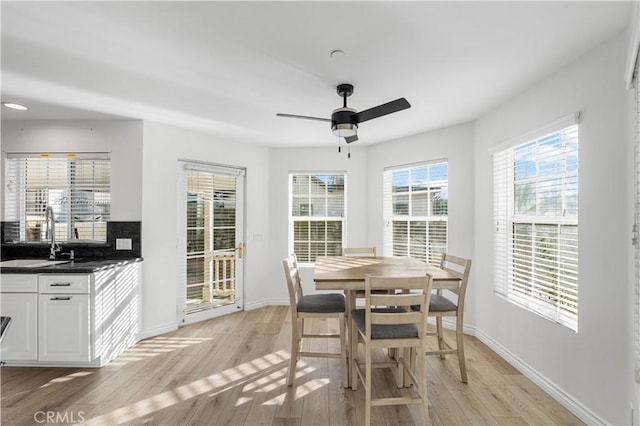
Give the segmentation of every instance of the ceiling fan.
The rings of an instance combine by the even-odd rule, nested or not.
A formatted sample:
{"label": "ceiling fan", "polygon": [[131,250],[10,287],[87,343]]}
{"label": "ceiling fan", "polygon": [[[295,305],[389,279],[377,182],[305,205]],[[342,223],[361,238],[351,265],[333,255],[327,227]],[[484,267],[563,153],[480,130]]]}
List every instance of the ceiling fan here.
{"label": "ceiling fan", "polygon": [[[347,98],[353,94],[354,86],[346,83],[337,85],[337,92],[339,96],[343,98],[343,107],[335,109],[332,114],[330,119],[317,117],[278,113],[278,117],[296,118],[330,122],[332,134],[340,138],[344,138],[346,143],[349,144],[358,140],[357,131],[359,124],[366,121],[410,108],[409,102],[404,98],[400,98],[378,106],[359,112],[352,108],[347,108]],[[340,144],[337,151],[341,151]],[[349,151],[348,157],[351,156]]]}

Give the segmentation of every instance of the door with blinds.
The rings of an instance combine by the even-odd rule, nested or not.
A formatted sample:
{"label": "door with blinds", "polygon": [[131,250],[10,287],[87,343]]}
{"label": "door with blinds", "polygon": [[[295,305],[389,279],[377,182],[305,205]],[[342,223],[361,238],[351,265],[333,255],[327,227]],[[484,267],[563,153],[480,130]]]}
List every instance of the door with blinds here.
{"label": "door with blinds", "polygon": [[189,323],[203,320],[243,309],[243,273],[244,181],[244,169],[230,168],[198,163],[181,162],[180,207],[179,217],[182,237],[180,243],[180,266],[182,271],[179,300],[182,300],[182,308],[179,313],[179,321]]}

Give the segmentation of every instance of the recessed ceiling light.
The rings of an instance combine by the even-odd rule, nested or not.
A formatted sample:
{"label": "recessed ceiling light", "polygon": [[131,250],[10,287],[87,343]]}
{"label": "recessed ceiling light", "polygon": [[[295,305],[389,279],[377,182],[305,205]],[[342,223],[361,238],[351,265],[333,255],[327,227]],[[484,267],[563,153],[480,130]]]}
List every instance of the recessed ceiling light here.
{"label": "recessed ceiling light", "polygon": [[20,104],[7,102],[2,102],[2,106],[3,104],[4,106],[12,109],[24,111],[29,109],[27,107]]}

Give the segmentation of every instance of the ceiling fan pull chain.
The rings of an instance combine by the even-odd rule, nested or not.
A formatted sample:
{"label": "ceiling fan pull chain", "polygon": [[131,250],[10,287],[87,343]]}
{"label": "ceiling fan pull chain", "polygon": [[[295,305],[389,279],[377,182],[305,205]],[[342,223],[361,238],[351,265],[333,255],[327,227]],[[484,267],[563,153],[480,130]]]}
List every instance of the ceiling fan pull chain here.
{"label": "ceiling fan pull chain", "polygon": [[350,145],[348,145],[348,158],[350,158]]}
{"label": "ceiling fan pull chain", "polygon": [[338,151],[340,154],[341,150],[341,138],[338,138],[339,142]]}

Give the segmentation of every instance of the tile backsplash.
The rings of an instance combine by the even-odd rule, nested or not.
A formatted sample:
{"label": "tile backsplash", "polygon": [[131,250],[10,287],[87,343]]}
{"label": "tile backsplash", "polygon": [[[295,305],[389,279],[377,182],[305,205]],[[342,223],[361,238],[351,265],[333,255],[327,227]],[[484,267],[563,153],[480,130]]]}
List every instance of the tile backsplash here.
{"label": "tile backsplash", "polygon": [[[135,258],[141,257],[141,221],[115,221],[107,223],[107,242],[95,244],[78,242],[60,243],[64,253],[74,249],[75,258],[97,258],[112,259]],[[2,243],[2,250],[1,255],[2,259],[26,257],[47,257],[49,253],[49,246],[45,243],[19,243],[13,242],[18,238],[15,234],[16,222],[0,222],[0,236]],[[116,250],[116,239],[122,239],[128,249],[130,239],[130,249]]]}

